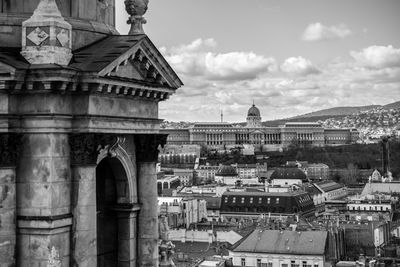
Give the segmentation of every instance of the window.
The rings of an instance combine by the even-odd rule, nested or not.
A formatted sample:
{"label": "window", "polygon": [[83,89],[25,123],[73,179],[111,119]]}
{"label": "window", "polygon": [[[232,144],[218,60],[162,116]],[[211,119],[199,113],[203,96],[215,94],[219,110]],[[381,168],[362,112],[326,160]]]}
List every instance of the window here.
{"label": "window", "polygon": [[288,267],[288,264],[282,264],[281,267]]}
{"label": "window", "polygon": [[250,200],[250,204],[253,204],[253,197],[251,197]]}
{"label": "window", "polygon": [[246,259],[245,258],[241,258],[241,266],[246,266]]}
{"label": "window", "polygon": [[314,264],[314,267],[319,267],[319,265],[318,264]]}
{"label": "window", "polygon": [[232,202],[232,203],[236,203],[236,197],[233,197]]}
{"label": "window", "polygon": [[267,263],[267,267],[272,267],[272,265],[273,267],[272,262],[268,262],[270,263]]}
{"label": "window", "polygon": [[228,197],[225,197],[225,203],[229,202],[228,201]]}
{"label": "window", "polygon": [[267,204],[270,204],[270,198],[267,198]]}
{"label": "window", "polygon": [[245,199],[243,196],[241,199],[241,203],[243,204]]}
{"label": "window", "polygon": [[262,204],[262,198],[260,197],[258,201],[259,204]]}
{"label": "window", "polygon": [[257,267],[262,267],[261,263],[261,259],[257,259]]}
{"label": "window", "polygon": [[276,198],[276,204],[279,204],[279,198]]}

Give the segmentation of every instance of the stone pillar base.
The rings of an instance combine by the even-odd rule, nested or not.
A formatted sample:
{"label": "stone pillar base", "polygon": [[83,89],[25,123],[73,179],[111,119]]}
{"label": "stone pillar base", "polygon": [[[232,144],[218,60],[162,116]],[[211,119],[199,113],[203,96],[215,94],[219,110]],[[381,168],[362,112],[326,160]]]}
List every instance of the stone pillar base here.
{"label": "stone pillar base", "polygon": [[17,220],[17,249],[18,255],[17,266],[49,266],[53,267],[60,266],[70,266],[70,234],[72,221],[71,214],[66,215],[56,216],[20,216]]}

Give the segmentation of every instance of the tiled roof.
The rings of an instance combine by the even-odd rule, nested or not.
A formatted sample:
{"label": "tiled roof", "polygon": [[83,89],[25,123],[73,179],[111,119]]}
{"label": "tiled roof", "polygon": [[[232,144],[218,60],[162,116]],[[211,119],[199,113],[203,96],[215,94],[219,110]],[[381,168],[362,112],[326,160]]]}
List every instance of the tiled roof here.
{"label": "tiled roof", "polygon": [[307,184],[305,185],[304,186],[304,190],[310,194],[311,196],[318,195],[322,193],[315,185],[311,184]]}
{"label": "tiled roof", "polygon": [[304,172],[298,168],[294,167],[289,167],[285,168],[280,168],[276,169],[274,173],[273,172],[270,178],[273,179],[294,179],[307,180],[307,178]]}
{"label": "tiled roof", "polygon": [[141,41],[146,38],[146,35],[114,35],[101,39],[101,40],[82,48],[78,50],[74,51],[74,56],[69,66],[87,71],[91,71],[96,72],[100,71],[108,65]]}
{"label": "tiled roof", "polygon": [[344,187],[342,185],[337,183],[333,181],[321,181],[316,183],[316,186],[323,190],[325,192],[327,192],[342,188]]}
{"label": "tiled roof", "polygon": [[1,47],[0,52],[0,62],[4,63],[15,68],[20,69],[28,69],[29,67],[29,63],[21,56],[20,51],[21,53],[21,48],[7,48]]}
{"label": "tiled roof", "polygon": [[367,183],[364,188],[362,192],[362,195],[365,195],[375,193],[389,193],[387,194],[394,193],[400,193],[400,183],[396,182],[391,182],[393,183]]}
{"label": "tiled roof", "polygon": [[327,231],[306,231],[302,232],[290,231],[268,230],[260,230],[256,229],[247,237],[237,242],[231,249],[232,251],[237,252],[265,253],[272,254],[282,254],[305,255],[324,255],[327,241]]}

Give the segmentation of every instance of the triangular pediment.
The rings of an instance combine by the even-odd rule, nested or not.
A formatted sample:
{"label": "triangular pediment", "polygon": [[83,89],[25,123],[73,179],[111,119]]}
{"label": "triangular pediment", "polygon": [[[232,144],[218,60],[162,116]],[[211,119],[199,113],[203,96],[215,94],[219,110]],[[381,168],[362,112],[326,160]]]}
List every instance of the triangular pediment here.
{"label": "triangular pediment", "polygon": [[128,50],[111,62],[99,72],[99,76],[109,76],[113,77],[133,79],[170,87],[173,88],[178,88],[184,84],[181,81],[158,50],[147,37],[146,37],[134,45]]}
{"label": "triangular pediment", "polygon": [[255,131],[251,131],[250,134],[264,134],[264,132],[260,130],[253,130]]}

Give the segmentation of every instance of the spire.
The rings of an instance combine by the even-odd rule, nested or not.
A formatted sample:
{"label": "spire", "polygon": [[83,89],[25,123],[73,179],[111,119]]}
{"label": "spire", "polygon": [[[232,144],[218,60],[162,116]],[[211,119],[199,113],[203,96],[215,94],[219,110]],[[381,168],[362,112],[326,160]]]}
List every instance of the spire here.
{"label": "spire", "polygon": [[72,57],[72,26],[64,20],[56,4],[55,0],[41,0],[33,14],[30,18],[22,23],[22,48],[21,55],[31,64],[49,64],[68,65]]}
{"label": "spire", "polygon": [[223,121],[223,110],[221,108],[221,124]]}
{"label": "spire", "polygon": [[149,0],[125,0],[125,4],[126,10],[130,17],[127,23],[132,25],[128,35],[144,34],[143,26],[146,22],[146,21],[143,16],[146,12],[148,7],[148,4]]}

